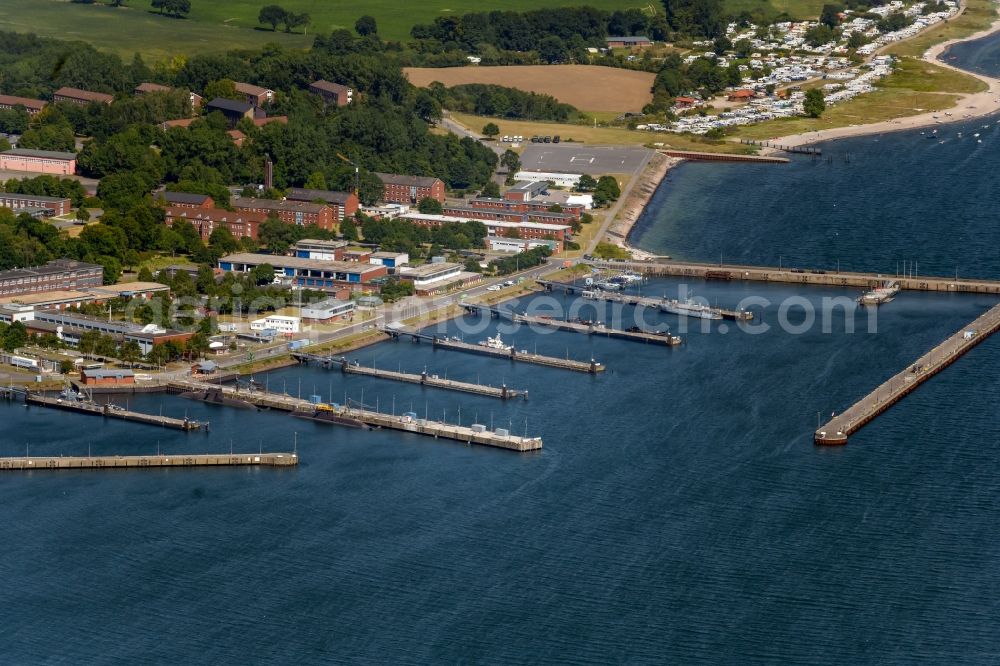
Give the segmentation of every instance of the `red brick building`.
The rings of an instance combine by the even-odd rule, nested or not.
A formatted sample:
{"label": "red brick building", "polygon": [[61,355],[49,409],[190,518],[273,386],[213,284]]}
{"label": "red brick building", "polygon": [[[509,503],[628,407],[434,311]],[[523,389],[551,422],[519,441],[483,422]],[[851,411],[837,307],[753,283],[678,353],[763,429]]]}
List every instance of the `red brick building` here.
{"label": "red brick building", "polygon": [[322,200],[333,209],[334,217],[339,221],[343,221],[345,217],[354,216],[360,206],[358,198],[354,193],[335,191],[295,188],[291,188],[285,192],[287,200],[292,201],[311,202]]}
{"label": "red brick building", "polygon": [[85,369],[81,370],[81,381],[84,385],[93,386],[105,386],[134,385],[135,381],[135,377],[132,370],[122,369],[105,369]]}
{"label": "red brick building", "polygon": [[177,207],[209,209],[215,209],[215,203],[213,198],[207,195],[194,193],[176,192],[164,191],[157,194],[155,198],[162,201],[168,206]]}
{"label": "red brick building", "polygon": [[383,200],[387,202],[407,204],[418,204],[423,198],[431,198],[443,203],[445,199],[445,185],[439,178],[379,173],[375,173],[384,186]]}
{"label": "red brick building", "polygon": [[99,103],[110,104],[113,100],[113,96],[108,94],[83,90],[69,87],[63,87],[54,92],[53,99],[54,102],[67,102],[85,106],[91,103]]}
{"label": "red brick building", "polygon": [[561,208],[561,212],[571,216],[578,221],[584,211],[584,207],[579,204],[560,204],[550,201],[511,201],[493,198],[474,198],[466,201],[468,207],[487,210],[518,213],[541,213],[548,212],[555,204]]}
{"label": "red brick building", "polygon": [[442,209],[442,215],[486,221],[523,222],[533,222],[549,224],[567,225],[571,226],[573,221],[579,219],[571,214],[565,213],[548,212],[547,210],[522,212],[514,210],[507,210],[446,205]]}
{"label": "red brick building", "polygon": [[262,213],[266,216],[271,213],[275,214],[282,222],[303,226],[314,224],[325,230],[334,230],[336,223],[333,210],[329,205],[298,201],[277,200],[236,197],[230,203],[236,211]]}
{"label": "red brick building", "polygon": [[218,228],[228,228],[231,234],[237,239],[247,238],[258,239],[259,225],[267,219],[267,214],[259,212],[241,211],[236,212],[213,208],[209,209],[177,206],[168,206],[165,211],[167,226],[172,226],[176,220],[185,220],[193,225],[204,241],[208,240],[214,230]]}
{"label": "red brick building", "polygon": [[18,106],[23,106],[29,115],[34,115],[41,111],[48,104],[42,100],[6,95],[0,95],[0,109],[8,110],[16,108]]}
{"label": "red brick building", "polygon": [[244,98],[246,102],[256,107],[261,107],[273,100],[275,92],[272,90],[251,84],[240,82],[235,82],[235,90]]}
{"label": "red brick building", "polygon": [[72,208],[72,201],[67,198],[51,197],[35,195],[8,193],[0,193],[0,207],[10,208],[15,210],[27,208],[39,208],[51,211],[54,216],[64,215],[70,212]]}
{"label": "red brick building", "polygon": [[310,92],[321,96],[326,103],[341,106],[347,105],[353,101],[353,90],[346,86],[324,80],[319,80],[310,84],[309,88]]}

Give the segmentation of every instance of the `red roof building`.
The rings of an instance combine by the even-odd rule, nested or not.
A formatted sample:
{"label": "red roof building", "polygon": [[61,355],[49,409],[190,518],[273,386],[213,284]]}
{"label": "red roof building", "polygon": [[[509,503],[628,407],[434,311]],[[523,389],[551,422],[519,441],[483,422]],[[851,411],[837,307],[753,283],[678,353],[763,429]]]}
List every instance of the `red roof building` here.
{"label": "red roof building", "polygon": [[6,95],[0,95],[0,109],[8,110],[16,108],[18,106],[23,106],[29,115],[34,115],[41,111],[48,104],[42,100]]}
{"label": "red roof building", "polygon": [[168,226],[172,226],[178,220],[185,220],[193,225],[203,240],[207,241],[215,229],[222,228],[227,228],[236,239],[248,238],[258,239],[259,225],[267,219],[266,213],[243,211],[235,212],[217,208],[208,209],[177,206],[168,206],[165,210],[165,221]]}
{"label": "red roof building", "polygon": [[113,100],[113,96],[108,94],[83,90],[69,87],[63,87],[54,92],[53,98],[54,102],[67,102],[82,105],[87,105],[91,103],[101,103],[110,104]]}

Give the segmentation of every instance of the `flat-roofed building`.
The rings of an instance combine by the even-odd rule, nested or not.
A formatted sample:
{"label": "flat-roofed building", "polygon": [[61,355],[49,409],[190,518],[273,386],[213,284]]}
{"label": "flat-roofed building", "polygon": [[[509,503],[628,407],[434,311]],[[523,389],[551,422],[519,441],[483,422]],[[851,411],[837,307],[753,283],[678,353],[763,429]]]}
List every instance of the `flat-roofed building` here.
{"label": "flat-roofed building", "polygon": [[300,314],[303,319],[316,322],[325,322],[338,317],[349,317],[354,314],[355,306],[353,301],[330,298],[318,302],[307,305],[303,305],[300,309]]}
{"label": "flat-roofed building", "polygon": [[273,330],[283,334],[294,334],[300,331],[301,320],[300,317],[281,315],[271,315],[250,322],[250,330],[256,331],[269,330]]}
{"label": "flat-roofed building", "polygon": [[310,92],[317,94],[323,98],[326,103],[341,106],[347,105],[353,101],[353,91],[350,87],[324,80],[318,80],[309,85]]}
{"label": "flat-roofed building", "polygon": [[344,250],[350,244],[346,241],[333,240],[303,239],[295,243],[291,248],[294,256],[298,258],[331,261],[342,261],[344,257]]}
{"label": "flat-roofed building", "polygon": [[34,317],[30,324],[26,324],[30,334],[44,334],[53,333],[71,344],[75,344],[83,332],[92,331],[111,336],[120,342],[135,341],[145,355],[155,346],[170,341],[184,342],[192,337],[195,333],[164,329],[153,324],[143,325],[122,321],[108,321],[102,318],[91,317],[74,313],[48,310],[36,310]]}
{"label": "flat-roofed building", "polygon": [[443,203],[445,199],[445,189],[443,181],[434,177],[428,177],[381,173],[375,173],[382,183],[384,188],[382,200],[389,203],[417,204],[425,198],[431,198]]}
{"label": "flat-roofed building", "polygon": [[409,263],[410,259],[408,253],[382,251],[371,253],[369,258],[369,262],[375,265],[381,265],[391,269],[399,268]]}
{"label": "flat-roofed building", "polygon": [[108,386],[133,385],[135,382],[135,376],[133,370],[123,369],[87,369],[85,368],[81,370],[81,381],[84,385],[91,386]]}
{"label": "flat-roofed building", "polygon": [[29,115],[35,115],[45,108],[47,102],[41,100],[8,95],[0,95],[0,109],[9,110],[19,107],[24,107],[26,111]]}
{"label": "flat-roofed building", "polygon": [[52,175],[73,175],[76,170],[76,155],[70,152],[24,149],[11,149],[0,154],[0,170],[16,171]]}
{"label": "flat-roofed building", "polygon": [[428,227],[438,227],[448,223],[467,223],[471,221],[481,222],[486,228],[489,236],[509,236],[513,235],[520,238],[551,238],[561,241],[568,239],[572,233],[572,226],[565,224],[554,224],[530,222],[513,222],[493,220],[475,220],[471,218],[443,215],[411,213],[401,218],[416,224]]}
{"label": "flat-roofed building", "polygon": [[114,99],[112,95],[69,87],[62,87],[53,93],[53,102],[67,102],[84,106],[93,103],[111,104]]}
{"label": "flat-roofed building", "polygon": [[484,221],[492,220],[512,222],[518,222],[523,221],[570,225],[579,218],[570,213],[548,211],[546,207],[541,210],[530,210],[523,212],[515,210],[507,210],[497,207],[492,208],[480,207],[473,207],[461,205],[444,205],[442,211],[444,215]]}
{"label": "flat-roofed building", "polygon": [[0,271],[0,297],[42,293],[63,290],[75,290],[102,286],[104,274],[103,266],[67,259],[58,259],[40,266]]}
{"label": "flat-roofed building", "polygon": [[67,198],[0,192],[0,207],[10,208],[16,213],[23,209],[41,209],[45,212],[44,216],[48,217],[69,214],[72,209],[72,201]]}
{"label": "flat-roofed building", "polygon": [[276,277],[282,277],[296,286],[313,288],[328,291],[335,291],[346,287],[359,290],[370,285],[373,280],[387,275],[387,269],[383,266],[341,261],[327,261],[283,256],[248,253],[238,253],[222,257],[219,261],[219,267],[222,271],[246,273],[261,265],[269,265],[274,268]]}
{"label": "flat-roofed building", "polygon": [[558,206],[561,210],[555,211],[571,216],[578,221],[584,211],[584,206],[576,203],[562,202],[547,200],[513,201],[502,199],[477,197],[463,201],[455,205],[467,208],[480,209],[509,213],[549,213],[551,208]]}
{"label": "flat-roofed building", "polygon": [[563,247],[560,241],[544,239],[526,239],[499,237],[490,237],[486,239],[487,246],[491,251],[498,252],[503,252],[518,253],[544,246],[549,247],[554,254],[559,253]]}
{"label": "flat-roofed building", "polygon": [[291,188],[286,191],[286,199],[290,201],[311,202],[323,201],[332,208],[334,216],[338,221],[342,221],[347,217],[354,216],[359,208],[359,201],[356,194],[349,192],[296,188]]}
{"label": "flat-roofed building", "polygon": [[503,198],[509,201],[528,201],[536,197],[544,194],[548,189],[548,185],[547,181],[540,180],[536,181],[521,181],[517,182],[505,192]]}

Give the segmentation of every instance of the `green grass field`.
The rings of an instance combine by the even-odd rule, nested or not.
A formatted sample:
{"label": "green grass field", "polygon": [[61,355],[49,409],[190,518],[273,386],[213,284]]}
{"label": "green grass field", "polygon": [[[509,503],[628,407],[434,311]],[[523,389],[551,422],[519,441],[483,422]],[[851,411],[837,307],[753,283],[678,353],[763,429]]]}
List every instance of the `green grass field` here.
{"label": "green grass field", "polygon": [[[151,13],[149,0],[127,0],[127,7],[114,9],[99,3],[90,5],[71,3],[66,0],[1,0],[0,30],[10,30],[66,39],[79,39],[128,57],[137,52],[158,61],[175,55],[222,51],[234,48],[256,48],[271,41],[291,48],[304,48],[311,44],[313,34],[341,28],[352,29],[357,18],[368,13],[376,18],[381,37],[391,40],[406,40],[413,24],[431,22],[436,17],[497,9],[520,11],[549,7],[585,5],[608,11],[633,7],[662,12],[662,3],[645,0],[504,0],[488,5],[471,0],[422,0],[417,3],[405,3],[398,0],[278,0],[279,4],[290,11],[310,13],[312,21],[305,34],[288,34],[261,29],[256,19],[260,8],[274,0],[192,0],[192,11],[187,19],[172,19]],[[785,10],[798,18],[814,17],[819,13],[823,0],[726,0],[727,8],[735,12],[746,10],[773,15]]]}
{"label": "green grass field", "polygon": [[[127,7],[114,9],[101,4],[72,4],[64,0],[1,0],[0,29],[34,33],[50,37],[82,40],[129,57],[137,51],[158,61],[175,55],[222,51],[234,48],[255,48],[271,41],[297,49],[311,45],[313,34],[340,28],[352,29],[357,18],[368,13],[376,18],[383,39],[406,40],[414,23],[429,22],[438,16],[461,14],[491,8],[470,0],[433,0],[412,4],[394,0],[277,0],[279,4],[290,11],[310,13],[312,21],[305,34],[288,34],[258,29],[257,16],[261,7],[273,0],[192,0],[192,11],[187,19],[173,19],[151,13],[149,0],[127,0]],[[507,10],[526,10],[544,7],[588,5],[607,10],[631,7],[649,7],[650,3],[616,0],[504,0],[494,6]]]}

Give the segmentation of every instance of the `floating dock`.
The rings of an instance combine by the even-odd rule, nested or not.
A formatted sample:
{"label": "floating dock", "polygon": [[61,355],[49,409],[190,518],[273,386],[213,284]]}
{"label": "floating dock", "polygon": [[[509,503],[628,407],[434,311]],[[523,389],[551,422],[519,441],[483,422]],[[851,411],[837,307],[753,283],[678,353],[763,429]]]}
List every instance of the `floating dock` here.
{"label": "floating dock", "polygon": [[818,429],[814,436],[814,442],[819,445],[834,446],[846,444],[851,435],[889,408],[920,385],[956,361],[964,354],[1000,329],[1000,305],[997,305],[929,351],[904,370],[895,375],[859,401]]}
{"label": "floating dock", "polygon": [[508,350],[497,349],[417,332],[401,328],[386,328],[385,332],[395,339],[404,336],[409,336],[415,341],[430,341],[435,348],[472,353],[553,368],[589,373],[594,374],[605,371],[605,366],[593,359],[587,362],[540,355],[514,349]]}
{"label": "floating dock", "polygon": [[207,431],[208,425],[186,418],[180,419],[125,410],[114,405],[109,404],[101,405],[96,403],[43,396],[29,393],[25,399],[27,405],[41,406],[79,413],[86,414],[180,430],[185,431],[194,431],[204,427]]}
{"label": "floating dock", "polygon": [[813,268],[791,268],[748,266],[665,261],[652,262],[591,260],[586,264],[601,268],[634,271],[645,276],[674,277],[711,280],[765,282],[855,288],[862,291],[867,291],[889,279],[899,284],[901,290],[941,292],[991,294],[1000,295],[1000,281],[964,279],[946,277],[904,276],[890,274],[851,272]]}
{"label": "floating dock", "polygon": [[[662,298],[646,297],[602,290],[589,286],[541,280],[535,281],[547,291],[562,290],[568,293],[580,293],[590,300],[613,302],[642,307],[658,308],[668,299]],[[749,310],[733,310],[715,307],[709,307],[710,312],[718,314],[721,318],[740,321],[751,321],[755,315]]]}
{"label": "floating dock", "polygon": [[255,466],[278,467],[294,466],[298,464],[298,455],[293,453],[230,454],[188,454],[136,456],[36,457],[8,457],[0,458],[0,470],[22,471],[70,469],[103,469],[226,466]]}
{"label": "floating dock", "polygon": [[370,367],[351,362],[347,359],[295,353],[291,356],[301,362],[317,362],[328,368],[339,367],[343,373],[366,376],[454,391],[505,399],[523,397],[527,398],[528,391],[511,389],[504,385],[497,387],[442,378],[437,375],[429,374],[426,370],[419,374],[407,373]]}
{"label": "floating dock", "polygon": [[[387,428],[411,433],[521,452],[540,450],[543,444],[541,437],[514,436],[504,429],[488,430],[482,425],[463,426],[417,418],[415,413],[409,412],[401,415],[389,414],[364,408],[330,405],[327,412],[347,423],[363,424],[373,428]],[[242,390],[232,387],[221,387],[188,380],[177,380],[169,383],[168,387],[183,394],[191,394],[219,390],[226,398],[266,408],[304,415],[314,415],[318,406],[306,400],[259,390]]]}

